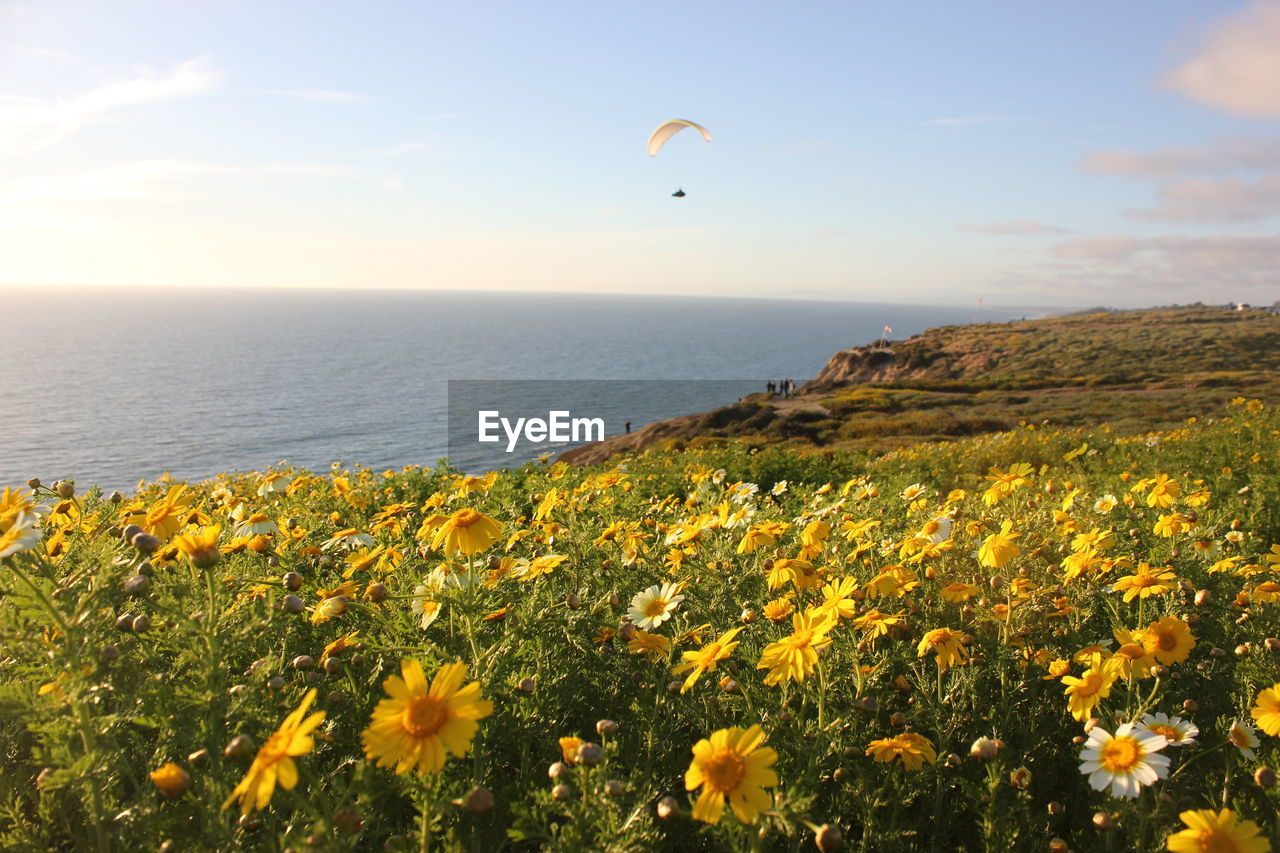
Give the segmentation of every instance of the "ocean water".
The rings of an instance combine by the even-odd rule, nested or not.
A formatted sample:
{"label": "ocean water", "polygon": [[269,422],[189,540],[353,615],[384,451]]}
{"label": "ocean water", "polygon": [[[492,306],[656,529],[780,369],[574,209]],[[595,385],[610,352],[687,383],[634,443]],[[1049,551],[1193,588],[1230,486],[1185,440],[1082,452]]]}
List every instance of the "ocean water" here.
{"label": "ocean water", "polygon": [[[899,339],[932,326],[973,321],[974,309],[842,302],[558,294],[251,289],[0,287],[0,485],[19,485],[33,476],[125,490],[167,471],[177,478],[194,479],[232,470],[258,470],[283,461],[319,470],[335,461],[379,468],[434,464],[449,453],[448,380],[507,380],[518,396],[524,386],[514,380],[652,380],[672,394],[646,392],[643,406],[623,396],[608,403],[611,432],[626,418],[637,428],[648,420],[703,411],[783,377],[806,381],[839,349],[872,342],[888,324]],[[476,472],[523,461],[497,445],[455,451],[455,464]],[[983,312],[982,320],[1006,320],[1025,313],[1014,309]],[[524,408],[546,411],[543,399],[526,399]],[[529,383],[527,395],[544,394],[545,384]]]}

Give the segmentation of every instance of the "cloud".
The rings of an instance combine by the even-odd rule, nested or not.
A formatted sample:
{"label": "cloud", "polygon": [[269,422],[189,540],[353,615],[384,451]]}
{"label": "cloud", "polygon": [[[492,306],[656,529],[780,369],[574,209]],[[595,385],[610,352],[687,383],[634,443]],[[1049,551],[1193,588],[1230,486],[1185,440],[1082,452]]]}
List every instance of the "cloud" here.
{"label": "cloud", "polygon": [[1090,259],[1112,259],[1127,258],[1137,250],[1138,244],[1135,238],[1117,235],[1099,236],[1075,239],[1056,244],[1051,248],[1057,258],[1077,260]]}
{"label": "cloud", "polygon": [[1103,288],[1119,290],[1136,299],[1160,299],[1168,292],[1222,294],[1224,299],[1272,300],[1275,287],[1280,286],[1280,235],[1246,233],[1202,236],[1166,236],[1147,238],[1113,235],[1067,241],[1054,247],[1054,254],[1062,263],[1043,265],[1050,279],[1092,290]]}
{"label": "cloud", "polygon": [[93,201],[187,201],[203,197],[194,187],[195,179],[211,176],[249,176],[307,180],[353,180],[377,185],[393,191],[406,189],[398,175],[388,179],[378,179],[360,170],[334,164],[285,162],[249,165],[228,165],[180,159],[156,159],[115,164],[97,168],[72,170],[61,174],[25,177],[0,183],[0,204],[49,203]]}
{"label": "cloud", "polygon": [[73,98],[48,100],[0,94],[0,153],[27,153],[53,147],[75,133],[92,117],[134,106],[185,97],[214,89],[220,81],[220,74],[206,67],[204,60],[194,60],[177,65],[168,75],[143,74],[134,78],[107,83]]}
{"label": "cloud", "polygon": [[1280,174],[1268,174],[1252,180],[1232,178],[1214,179],[1205,178],[1184,180],[1165,185],[1159,192],[1160,203],[1154,207],[1130,211],[1131,215],[1146,219],[1188,222],[1236,222],[1258,220],[1280,215]]}
{"label": "cloud", "polygon": [[1085,155],[1081,162],[1081,168],[1090,173],[1150,178],[1167,178],[1185,174],[1222,174],[1239,171],[1252,171],[1280,169],[1280,136],[1229,136],[1219,137],[1199,146],[1165,147],[1149,152],[1139,152],[1123,149],[1092,152]]}
{"label": "cloud", "polygon": [[951,126],[993,123],[1018,123],[1022,119],[996,114],[983,114],[977,115],[950,117],[943,117],[931,119],[924,123],[934,126]]}
{"label": "cloud", "polygon": [[367,100],[370,96],[363,94],[337,90],[313,89],[292,89],[288,90],[271,90],[269,94],[288,96],[310,101],[333,103],[343,103]]}
{"label": "cloud", "polygon": [[1209,107],[1242,116],[1258,118],[1280,118],[1280,23],[1280,0],[1255,0],[1243,9],[1223,18],[1211,29],[1194,55],[1159,79],[1161,85]]}
{"label": "cloud", "polygon": [[1025,235],[1048,234],[1065,234],[1070,232],[1066,229],[1034,221],[1026,221],[1017,221],[977,224],[971,223],[959,223],[956,227],[960,230],[977,233],[996,235]]}

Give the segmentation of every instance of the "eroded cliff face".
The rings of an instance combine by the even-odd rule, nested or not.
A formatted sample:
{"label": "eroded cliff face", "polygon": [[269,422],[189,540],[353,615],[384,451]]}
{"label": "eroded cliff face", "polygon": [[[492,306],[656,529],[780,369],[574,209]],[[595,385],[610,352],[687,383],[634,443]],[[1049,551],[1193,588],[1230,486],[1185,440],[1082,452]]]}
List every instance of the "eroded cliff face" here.
{"label": "eroded cliff face", "polygon": [[906,340],[883,346],[863,346],[840,351],[833,356],[815,378],[800,388],[802,393],[819,393],[854,384],[890,383],[908,380],[944,380],[968,377],[990,369],[993,359],[992,353],[982,348],[981,340],[975,336],[958,339],[944,337],[944,329],[929,331]]}

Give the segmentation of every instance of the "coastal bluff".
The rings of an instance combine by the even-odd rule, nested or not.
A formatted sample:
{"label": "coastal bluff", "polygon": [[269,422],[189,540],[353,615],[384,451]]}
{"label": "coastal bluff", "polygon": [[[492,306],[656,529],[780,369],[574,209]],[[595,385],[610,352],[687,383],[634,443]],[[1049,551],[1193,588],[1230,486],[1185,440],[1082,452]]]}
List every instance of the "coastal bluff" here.
{"label": "coastal bluff", "polygon": [[685,415],[651,423],[635,431],[564,451],[557,460],[577,465],[601,464],[616,454],[721,440],[744,440],[756,445],[772,444],[885,451],[908,445],[1013,429],[1023,424],[1070,427],[1107,423],[1119,432],[1142,432],[1173,427],[1192,417],[1213,416],[1229,400],[1241,395],[1280,402],[1280,313],[1273,309],[1193,305],[1125,311],[1098,311],[1007,322],[932,328],[906,339],[840,350],[790,398],[762,392],[705,413]]}

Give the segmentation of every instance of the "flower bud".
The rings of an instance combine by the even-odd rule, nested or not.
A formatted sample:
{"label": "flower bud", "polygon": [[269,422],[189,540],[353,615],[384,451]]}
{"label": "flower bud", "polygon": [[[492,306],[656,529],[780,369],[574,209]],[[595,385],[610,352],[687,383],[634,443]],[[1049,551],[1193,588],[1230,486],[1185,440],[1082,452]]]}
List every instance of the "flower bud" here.
{"label": "flower bud", "polygon": [[535,688],[535,680],[531,677],[523,677],[517,685],[517,690],[523,693],[532,693]]}
{"label": "flower bud", "polygon": [[342,671],[343,665],[341,659],[334,657],[329,657],[324,662],[322,668],[325,673],[329,675],[337,675]]}
{"label": "flower bud", "polygon": [[1100,831],[1108,831],[1114,828],[1115,822],[1112,816],[1104,812],[1096,812],[1092,818],[1092,822],[1095,828]]}
{"label": "flower bud", "polygon": [[462,798],[462,805],[467,811],[473,814],[483,814],[491,811],[494,805],[494,798],[492,793],[487,789],[481,786],[475,786]]}
{"label": "flower bud", "polygon": [[1000,748],[999,742],[990,738],[983,736],[975,740],[972,744],[970,750],[971,757],[983,761],[988,761],[996,757]]}
{"label": "flower bud", "polygon": [[27,481],[26,485],[33,490],[37,490],[41,488],[42,484],[41,480],[37,477],[33,477]]}
{"label": "flower bud", "polygon": [[1063,815],[1066,810],[1064,804],[1058,801],[1052,801],[1047,805],[1047,810],[1050,815],[1055,817]]}
{"label": "flower bud", "polygon": [[553,787],[552,792],[553,798],[559,801],[563,801],[569,799],[572,793],[572,792],[568,785],[564,784],[558,784]]}
{"label": "flower bud", "polygon": [[149,577],[145,575],[135,575],[124,581],[123,590],[127,595],[134,596],[140,596],[145,595],[149,588],[151,582]]}
{"label": "flower bud", "polygon": [[606,736],[614,734],[618,731],[619,727],[618,723],[612,720],[606,719],[601,719],[596,724],[596,732],[602,736]]}
{"label": "flower bud", "polygon": [[59,497],[66,499],[72,499],[75,495],[75,483],[71,480],[61,480],[56,482],[54,488]]}
{"label": "flower bud", "polygon": [[158,551],[163,544],[159,538],[144,531],[136,534],[129,540],[131,545],[142,554],[149,555]]}
{"label": "flower bud", "polygon": [[841,831],[836,827],[825,824],[818,828],[815,834],[815,844],[821,853],[833,853],[842,849],[843,839]]}
{"label": "flower bud", "polygon": [[370,585],[366,593],[367,599],[374,603],[380,603],[386,600],[391,593],[385,583],[378,582]]}
{"label": "flower bud", "polygon": [[669,818],[678,811],[678,801],[673,797],[669,795],[661,798],[656,805],[657,816],[664,821]]}
{"label": "flower bud", "polygon": [[120,650],[115,644],[109,644],[102,647],[100,651],[100,657],[103,662],[109,663],[116,660],[120,657]]}
{"label": "flower bud", "polygon": [[238,734],[226,745],[223,751],[225,757],[241,762],[245,762],[252,758],[257,750],[252,739],[247,734]]}
{"label": "flower bud", "polygon": [[315,662],[313,657],[309,655],[299,655],[292,660],[291,665],[298,670],[306,670],[310,669],[314,666]]}
{"label": "flower bud", "polygon": [[1030,787],[1032,780],[1032,775],[1028,768],[1020,767],[1010,773],[1010,784],[1015,788],[1019,790],[1025,790]]}
{"label": "flower bud", "polygon": [[122,631],[128,631],[132,630],[133,617],[129,614],[123,614],[117,618],[115,625],[116,629]]}
{"label": "flower bud", "polygon": [[901,712],[895,712],[890,715],[889,720],[890,725],[895,728],[903,728],[906,724],[906,716]]}
{"label": "flower bud", "polygon": [[1273,788],[1277,783],[1277,774],[1275,770],[1268,766],[1261,766],[1255,771],[1254,780],[1259,787],[1266,788]]}
{"label": "flower bud", "polygon": [[118,491],[113,491],[109,497],[109,501],[114,504],[119,504],[124,500],[124,496]]}
{"label": "flower bud", "polygon": [[758,611],[748,608],[741,611],[741,621],[746,624],[751,624],[757,621],[758,617]]}
{"label": "flower bud", "polygon": [[140,614],[132,620],[131,627],[132,631],[136,633],[143,633],[150,629],[151,623],[151,617],[146,614]]}
{"label": "flower bud", "polygon": [[1273,637],[1269,637],[1264,640],[1264,647],[1270,652],[1280,652],[1280,638]]}
{"label": "flower bud", "polygon": [[581,606],[581,599],[577,593],[570,593],[566,595],[565,600],[567,607],[571,610],[578,610]]}
{"label": "flower bud", "polygon": [[611,797],[617,797],[623,795],[626,790],[625,784],[619,780],[614,779],[606,782],[605,787],[605,794]]}
{"label": "flower bud", "polygon": [[558,761],[553,763],[549,766],[547,772],[550,779],[557,779],[567,771],[568,767],[564,762]]}
{"label": "flower bud", "polygon": [[209,758],[209,753],[207,749],[200,749],[190,753],[187,758],[188,763],[195,768],[201,768],[208,764]]}
{"label": "flower bud", "polygon": [[280,601],[284,609],[291,613],[302,613],[305,609],[305,605],[301,598],[292,594],[284,596]]}
{"label": "flower bud", "polygon": [[575,757],[577,762],[587,766],[593,766],[599,763],[603,758],[603,752],[599,745],[588,742],[579,746]]}
{"label": "flower bud", "polygon": [[1202,589],[1195,592],[1194,604],[1201,607],[1205,606],[1212,601],[1212,595],[1210,591],[1206,589]]}
{"label": "flower bud", "polygon": [[1069,853],[1070,848],[1067,842],[1063,839],[1059,837],[1054,837],[1049,841],[1048,848],[1051,853]]}

